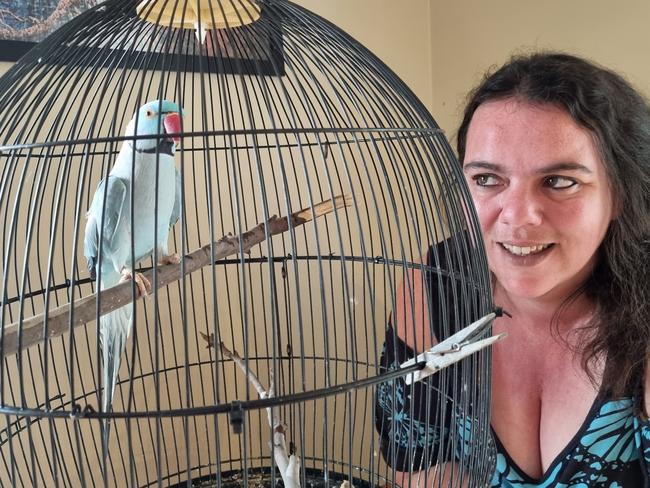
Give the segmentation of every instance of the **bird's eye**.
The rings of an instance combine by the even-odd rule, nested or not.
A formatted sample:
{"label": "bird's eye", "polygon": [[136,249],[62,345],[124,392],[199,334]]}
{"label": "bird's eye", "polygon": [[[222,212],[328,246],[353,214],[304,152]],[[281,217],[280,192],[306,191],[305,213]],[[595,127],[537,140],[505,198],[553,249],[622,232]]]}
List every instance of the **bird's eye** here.
{"label": "bird's eye", "polygon": [[153,116],[153,111],[149,109],[147,109],[146,114],[147,118],[148,116],[149,118]]}

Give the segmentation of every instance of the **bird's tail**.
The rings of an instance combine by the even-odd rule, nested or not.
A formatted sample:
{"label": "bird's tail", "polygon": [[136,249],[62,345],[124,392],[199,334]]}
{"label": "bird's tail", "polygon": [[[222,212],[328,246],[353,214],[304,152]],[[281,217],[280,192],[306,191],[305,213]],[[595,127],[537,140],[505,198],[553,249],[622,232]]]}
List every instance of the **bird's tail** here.
{"label": "bird's tail", "polygon": [[[102,412],[107,413],[111,411],[112,403],[122,357],[130,331],[131,325],[133,305],[129,304],[105,315],[100,318],[100,334],[103,364],[103,383]],[[105,442],[107,447],[110,426],[107,418],[103,421]]]}

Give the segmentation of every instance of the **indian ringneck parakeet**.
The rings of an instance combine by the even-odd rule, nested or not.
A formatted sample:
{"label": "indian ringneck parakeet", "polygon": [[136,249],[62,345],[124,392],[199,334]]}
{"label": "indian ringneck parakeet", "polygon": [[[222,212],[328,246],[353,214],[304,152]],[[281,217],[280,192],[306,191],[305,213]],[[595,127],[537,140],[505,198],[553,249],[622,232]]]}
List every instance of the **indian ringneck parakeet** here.
{"label": "indian ringneck parakeet", "polygon": [[[104,290],[134,278],[140,294],[148,294],[151,286],[144,276],[133,272],[131,265],[151,256],[156,245],[158,262],[163,264],[180,262],[179,256],[168,252],[168,234],[180,215],[181,179],[174,161],[174,155],[178,138],[165,137],[169,133],[179,133],[182,110],[177,104],[165,100],[149,102],[141,107],[127,126],[125,136],[157,135],[157,138],[124,140],[108,178],[99,183],[87,214],[84,244],[84,252],[92,279],[99,276],[99,290]],[[99,317],[99,333],[103,364],[103,393],[102,412],[110,412],[122,354],[131,330],[134,307],[132,303]],[[104,422],[106,439],[108,439],[108,422]],[[154,223],[157,214],[157,236],[154,231]],[[131,255],[132,238],[134,247],[134,262]],[[156,165],[158,165],[158,178],[156,186]],[[131,204],[133,204],[133,223],[131,219]]]}

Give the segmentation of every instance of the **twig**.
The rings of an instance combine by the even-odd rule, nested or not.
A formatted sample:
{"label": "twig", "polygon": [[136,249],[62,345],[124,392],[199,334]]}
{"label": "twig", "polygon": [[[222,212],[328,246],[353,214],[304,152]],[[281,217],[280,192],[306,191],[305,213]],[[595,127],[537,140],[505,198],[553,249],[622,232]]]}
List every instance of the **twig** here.
{"label": "twig", "polygon": [[[274,414],[272,407],[267,407],[267,411],[269,423],[273,431],[273,439],[270,444],[276,464],[280,472],[285,488],[300,488],[300,458],[293,454],[289,455],[286,444],[286,427],[282,421]],[[244,373],[251,384],[256,390],[262,399],[268,398],[272,398],[274,394],[274,373],[273,368],[270,368],[270,386],[268,390],[264,389],[261,383],[257,377],[251,370],[247,368],[245,363],[236,351],[230,351],[221,341],[220,349],[223,356],[233,361]],[[208,344],[214,346],[214,334],[208,336],[202,333]]]}
{"label": "twig", "polygon": [[[258,379],[251,371],[247,369],[245,363],[236,351],[232,352],[225,346],[223,342],[220,342],[220,348],[222,355],[231,360],[246,374],[249,381],[262,399],[269,397],[271,397]],[[213,334],[211,334],[212,339],[212,343],[214,343]]]}
{"label": "twig", "polygon": [[[351,195],[344,195],[318,204],[311,208],[304,209],[282,218],[275,216],[237,237],[222,239],[212,244],[208,244],[184,257],[181,263],[164,265],[157,268],[157,288],[161,288],[181,279],[181,265],[184,265],[185,276],[213,263],[212,248],[214,249],[214,259],[218,260],[241,252],[239,241],[245,253],[254,246],[264,241],[266,237],[279,234],[330,213],[335,209],[352,205]],[[61,335],[72,329],[97,318],[97,293],[75,300],[71,309],[69,303],[46,312],[5,326],[0,337],[0,357],[5,357],[44,341]],[[133,298],[131,284],[126,282],[101,292],[99,316],[104,315],[131,302]],[[153,269],[142,274],[153,284]],[[136,300],[142,297],[136,296]]]}

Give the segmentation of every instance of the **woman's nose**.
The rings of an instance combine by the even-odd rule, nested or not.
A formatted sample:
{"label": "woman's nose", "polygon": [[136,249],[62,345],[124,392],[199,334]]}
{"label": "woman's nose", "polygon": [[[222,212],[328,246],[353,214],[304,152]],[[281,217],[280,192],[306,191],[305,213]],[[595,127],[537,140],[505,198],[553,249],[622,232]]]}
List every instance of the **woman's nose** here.
{"label": "woman's nose", "polygon": [[499,218],[501,223],[513,226],[540,225],[542,221],[543,210],[542,206],[541,195],[537,195],[534,190],[523,185],[512,184],[501,192],[501,208]]}

